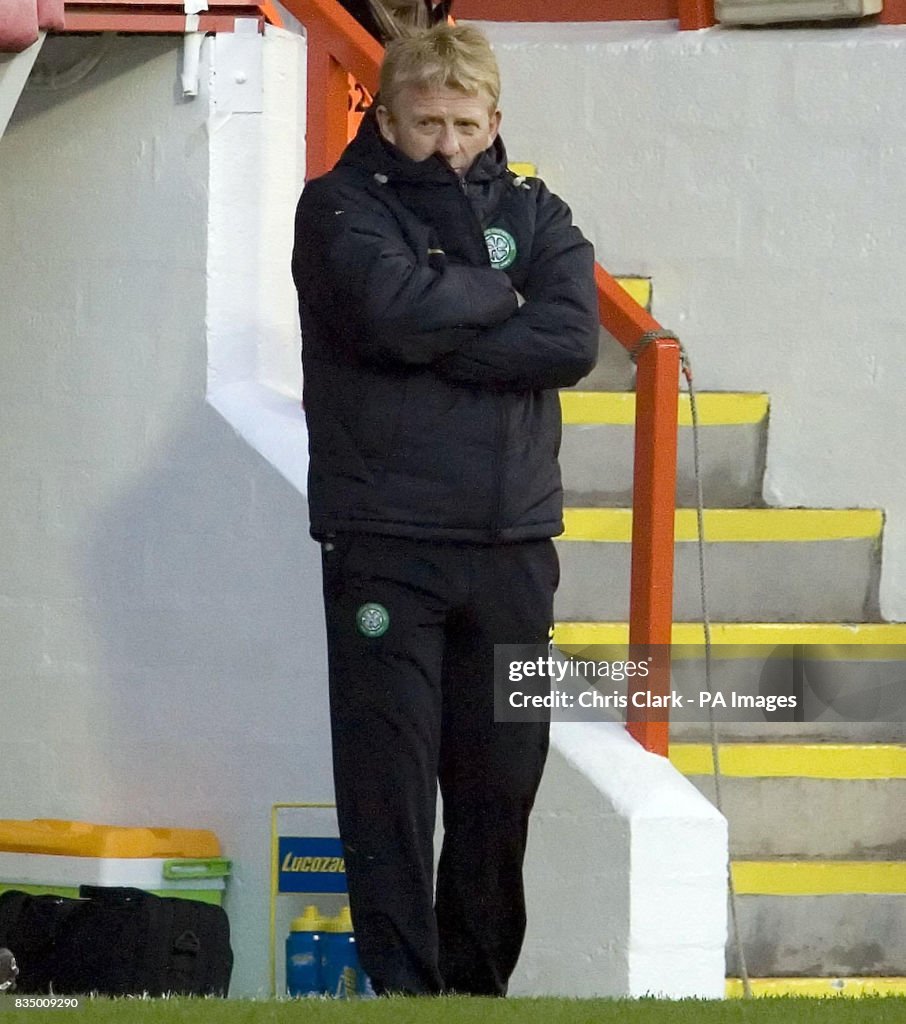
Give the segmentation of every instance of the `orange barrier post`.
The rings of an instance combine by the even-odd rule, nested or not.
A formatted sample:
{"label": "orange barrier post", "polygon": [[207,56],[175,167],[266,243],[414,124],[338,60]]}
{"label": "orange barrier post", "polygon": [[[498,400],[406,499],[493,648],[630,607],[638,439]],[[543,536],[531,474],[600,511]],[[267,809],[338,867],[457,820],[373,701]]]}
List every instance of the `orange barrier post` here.
{"label": "orange barrier post", "polygon": [[[633,502],[630,609],[630,642],[631,646],[644,645],[644,654],[653,658],[646,688],[653,693],[666,696],[670,689],[670,644],[672,631],[678,387],[680,366],[679,349],[675,341],[653,342],[640,356],[638,365]],[[668,715],[659,709],[636,712],[633,708],[629,723],[630,733],[648,749],[666,756],[668,748]]]}
{"label": "orange barrier post", "polygon": [[[644,653],[654,658],[644,688],[655,694],[669,693],[670,665],[669,653],[672,629],[677,432],[680,360],[679,346],[673,339],[656,339],[639,354],[637,382],[630,601],[630,648],[645,647]],[[632,352],[644,334],[660,330],[660,325],[599,265],[595,270],[601,322],[619,342]],[[667,756],[670,718],[664,710],[635,709],[630,702],[628,730],[646,749]],[[636,679],[630,684],[630,694],[642,689]]]}

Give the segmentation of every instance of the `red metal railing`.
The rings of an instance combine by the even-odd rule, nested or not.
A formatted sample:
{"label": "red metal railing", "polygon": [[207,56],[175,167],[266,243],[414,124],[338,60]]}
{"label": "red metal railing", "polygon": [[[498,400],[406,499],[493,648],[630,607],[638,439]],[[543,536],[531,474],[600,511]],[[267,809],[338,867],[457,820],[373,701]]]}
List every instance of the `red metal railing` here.
{"label": "red metal railing", "polygon": [[[65,22],[61,18],[62,0],[0,0],[14,11],[20,6],[30,24],[24,37],[20,25],[4,25],[7,38],[0,31],[0,49],[19,50],[35,41],[39,24],[54,31],[73,32],[116,31],[126,33],[182,33],[186,31],[185,7],[180,0],[65,0]],[[457,0],[457,12],[460,17],[476,20],[513,21],[650,21],[677,20],[679,30],[697,30],[715,25],[714,0],[558,0],[553,4],[548,0]],[[234,19],[256,17],[263,28],[265,21],[278,26],[282,24],[279,12],[272,0],[212,0],[200,14],[194,32],[226,32],[234,30]],[[906,24],[906,0],[885,0],[882,12],[867,24]],[[53,17],[47,18],[47,11],[56,12]]]}
{"label": "red metal railing", "polygon": [[348,141],[349,73],[373,96],[377,91],[383,48],[353,17],[334,0],[289,0],[283,4],[306,28],[308,48],[306,160],[306,177],[310,179],[324,173],[333,167]]}
{"label": "red metal railing", "polygon": [[[716,25],[714,0],[552,0],[457,0],[454,12],[462,19],[508,22],[596,22],[677,20],[679,30],[695,30]],[[876,24],[906,24],[906,0],[884,0],[883,9],[875,18],[865,19],[866,27]]]}
{"label": "red metal railing", "polygon": [[[645,690],[666,693],[669,689],[669,649],[672,621],[678,393],[680,362],[677,342],[658,338],[645,347],[638,358],[633,505],[633,521],[629,643],[632,648],[652,645],[649,652],[655,657],[651,674],[645,681]],[[331,169],[348,141],[349,71],[372,94],[376,93],[383,48],[334,0],[282,0],[284,6],[306,26],[309,47],[307,89],[307,178],[315,177]],[[643,336],[661,327],[600,265],[595,268],[601,324],[631,352]],[[668,721],[650,721],[647,712],[632,710],[628,730],[647,749],[666,756],[668,745]],[[657,712],[656,718],[666,718],[666,712]]]}
{"label": "red metal railing", "polygon": [[456,0],[455,13],[457,17],[472,20],[543,22],[552,21],[583,22],[678,20],[680,30],[704,28],[714,24],[714,0],[553,0]]}
{"label": "red metal railing", "polygon": [[188,31],[207,32],[233,32],[237,18],[256,18],[262,30],[266,21],[280,27],[283,23],[278,10],[272,0],[211,0],[197,16],[187,16],[183,0],[66,0],[64,22],[57,30],[68,32],[106,32],[169,34],[182,34]]}

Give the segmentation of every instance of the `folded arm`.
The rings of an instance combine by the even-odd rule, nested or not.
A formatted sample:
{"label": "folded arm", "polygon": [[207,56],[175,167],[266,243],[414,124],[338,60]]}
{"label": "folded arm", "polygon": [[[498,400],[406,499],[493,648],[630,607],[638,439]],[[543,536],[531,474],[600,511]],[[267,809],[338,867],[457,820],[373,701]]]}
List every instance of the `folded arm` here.
{"label": "folded arm", "polygon": [[350,188],[320,189],[316,181],[305,189],[297,211],[292,273],[304,303],[323,308],[326,294],[337,314],[351,319],[359,355],[369,361],[429,364],[475,338],[477,331],[503,323],[516,312],[517,301],[506,273],[492,268],[451,265],[439,254],[429,255],[429,233],[421,240],[407,239],[390,211],[366,192]]}
{"label": "folded arm", "polygon": [[521,290],[525,300],[516,313],[503,323],[485,329],[435,364],[437,371],[450,380],[502,390],[569,387],[589,373],[597,360],[599,327],[592,246],[573,225],[568,207],[541,184],[538,199],[539,206],[528,276]]}

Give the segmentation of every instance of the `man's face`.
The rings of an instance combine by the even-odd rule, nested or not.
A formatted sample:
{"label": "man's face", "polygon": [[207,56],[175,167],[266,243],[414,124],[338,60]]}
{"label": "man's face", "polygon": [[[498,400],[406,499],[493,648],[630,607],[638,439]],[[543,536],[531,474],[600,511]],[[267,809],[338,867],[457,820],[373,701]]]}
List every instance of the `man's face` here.
{"label": "man's face", "polygon": [[497,136],[501,117],[500,111],[491,109],[486,94],[466,94],[451,88],[429,88],[406,85],[397,93],[391,110],[380,104],[376,113],[382,135],[411,159],[420,162],[437,153],[442,155],[458,175],[464,175],[476,157],[491,145]]}

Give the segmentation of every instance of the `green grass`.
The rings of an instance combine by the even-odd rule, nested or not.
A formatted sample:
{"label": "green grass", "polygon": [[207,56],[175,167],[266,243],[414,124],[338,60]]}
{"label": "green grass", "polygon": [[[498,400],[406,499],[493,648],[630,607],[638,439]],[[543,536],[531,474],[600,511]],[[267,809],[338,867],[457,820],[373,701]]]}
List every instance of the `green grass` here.
{"label": "green grass", "polygon": [[362,1002],[322,1000],[209,1000],[178,998],[168,1000],[110,999],[83,999],[79,1009],[15,1009],[12,996],[0,997],[0,1019],[40,1024],[44,1021],[77,1024],[79,1019],[115,1024],[137,1021],[141,1024],[725,1024],[749,1024],[848,1024],[859,1021],[874,1024],[903,1024],[906,1019],[906,997],[827,998],[823,999],[778,997],[723,1001],[521,999],[496,1000],[469,998],[413,999],[393,998]]}

